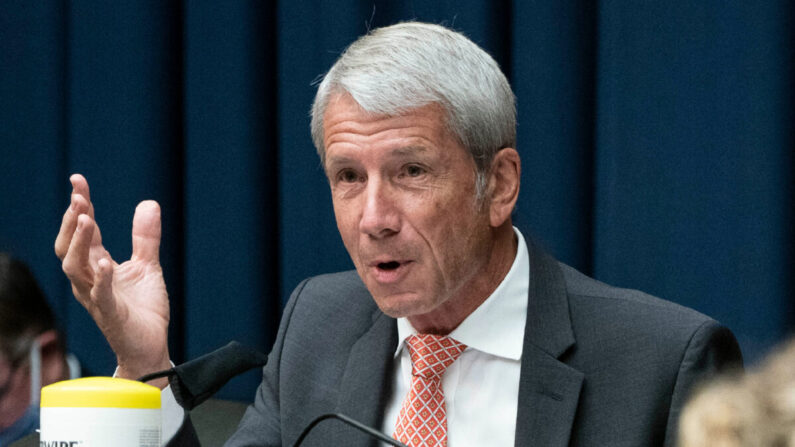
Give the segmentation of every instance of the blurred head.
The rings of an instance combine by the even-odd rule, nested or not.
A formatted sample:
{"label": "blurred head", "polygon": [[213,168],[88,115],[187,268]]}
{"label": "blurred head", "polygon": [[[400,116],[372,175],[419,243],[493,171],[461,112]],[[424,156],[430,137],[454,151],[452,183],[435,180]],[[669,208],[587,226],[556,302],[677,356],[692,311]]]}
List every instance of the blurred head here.
{"label": "blurred head", "polygon": [[708,384],[696,393],[683,411],[680,421],[679,447],[795,447],[795,340],[782,349],[773,353],[756,369],[747,374],[725,377]]}
{"label": "blurred head", "polygon": [[515,121],[514,98],[508,83],[493,59],[463,35],[439,26],[419,23],[405,23],[375,30],[351,44],[321,82],[312,111],[312,134],[329,181],[338,229],[359,274],[381,310],[392,317],[407,317],[419,332],[449,332],[490,295],[508,271],[516,251],[510,216],[519,191],[519,156],[515,149]]}
{"label": "blurred head", "polygon": [[38,404],[38,394],[40,387],[67,377],[68,373],[62,341],[56,328],[53,314],[41,290],[31,272],[23,263],[12,258],[4,253],[0,253],[0,430],[9,427],[21,417],[30,406]]}
{"label": "blurred head", "polygon": [[682,414],[680,425],[680,447],[734,447],[757,446],[756,442],[762,434],[760,404],[750,387],[740,377],[725,378],[713,383],[691,400]]}
{"label": "blurred head", "polygon": [[442,26],[424,23],[408,22],[373,30],[350,45],[327,73],[320,84],[312,108],[312,138],[323,163],[325,159],[324,116],[332,96],[347,93],[366,112],[379,115],[397,116],[430,104],[437,104],[442,112],[444,125],[473,158],[477,171],[477,193],[484,193],[486,176],[494,156],[501,148],[516,148],[516,122],[515,99],[509,83],[492,57],[463,35]]}

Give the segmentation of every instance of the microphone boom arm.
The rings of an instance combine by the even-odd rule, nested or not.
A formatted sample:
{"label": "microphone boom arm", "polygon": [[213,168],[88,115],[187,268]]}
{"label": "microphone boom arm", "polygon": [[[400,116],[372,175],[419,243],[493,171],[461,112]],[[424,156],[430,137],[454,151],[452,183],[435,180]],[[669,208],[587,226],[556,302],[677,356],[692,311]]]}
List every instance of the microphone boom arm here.
{"label": "microphone boom arm", "polygon": [[324,420],[329,419],[337,419],[359,430],[364,432],[381,441],[397,447],[407,447],[406,445],[396,440],[391,438],[380,432],[342,414],[338,413],[327,413],[315,418],[301,433],[292,447],[299,447],[304,439],[315,426]]}

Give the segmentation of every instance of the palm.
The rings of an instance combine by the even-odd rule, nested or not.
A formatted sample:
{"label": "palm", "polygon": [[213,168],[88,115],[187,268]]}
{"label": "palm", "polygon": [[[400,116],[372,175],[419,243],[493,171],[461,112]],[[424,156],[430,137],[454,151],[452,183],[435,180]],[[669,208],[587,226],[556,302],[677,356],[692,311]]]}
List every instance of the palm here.
{"label": "palm", "polygon": [[[168,297],[161,267],[157,260],[136,258],[134,252],[133,258],[121,264],[113,263],[112,299],[87,303],[87,309],[95,320],[115,352],[122,353],[131,360],[145,358],[153,346],[165,346],[167,342],[167,331],[169,319]],[[104,248],[98,226],[91,240],[88,263],[92,271],[97,271],[100,259],[110,259],[108,251]],[[133,238],[134,243],[159,238],[154,232],[159,232],[159,228],[154,228],[150,219],[142,219],[134,223]]]}
{"label": "palm", "polygon": [[[130,260],[114,266],[112,286],[113,296],[111,303],[115,309],[96,309],[100,314],[94,316],[115,353],[123,353],[131,361],[145,358],[150,355],[154,346],[165,346],[167,342],[167,331],[169,319],[168,297],[160,265],[137,260]],[[106,323],[113,326],[106,329]],[[100,319],[109,320],[100,323]]]}

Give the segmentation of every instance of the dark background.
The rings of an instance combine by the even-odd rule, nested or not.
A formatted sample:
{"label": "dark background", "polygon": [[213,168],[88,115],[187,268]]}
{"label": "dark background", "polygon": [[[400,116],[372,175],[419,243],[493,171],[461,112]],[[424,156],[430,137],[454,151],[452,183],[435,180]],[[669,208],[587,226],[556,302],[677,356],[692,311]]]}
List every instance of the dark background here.
{"label": "dark background", "polygon": [[[233,339],[269,351],[282,307],[292,288],[305,276],[352,267],[334,224],[328,188],[310,139],[308,112],[315,90],[311,82],[327,70],[344,47],[370,28],[410,19],[443,23],[463,32],[497,58],[518,96],[519,148],[523,163],[522,190],[514,221],[562,260],[607,283],[640,289],[695,308],[722,321],[736,332],[747,358],[753,362],[786,336],[793,325],[795,235],[793,210],[795,133],[794,8],[790,1],[493,1],[489,0],[407,1],[123,1],[1,1],[0,12],[0,250],[8,250],[32,265],[68,334],[71,347],[93,373],[110,374],[115,363],[112,353],[85,311],[75,302],[51,247],[70,193],[68,175],[77,171],[87,176],[106,245],[118,262],[129,257],[132,212],[139,201],[154,198],[162,204],[164,226],[162,256],[172,307],[171,347],[175,362],[198,356]],[[260,376],[254,371],[223,389],[221,397],[250,400]]]}

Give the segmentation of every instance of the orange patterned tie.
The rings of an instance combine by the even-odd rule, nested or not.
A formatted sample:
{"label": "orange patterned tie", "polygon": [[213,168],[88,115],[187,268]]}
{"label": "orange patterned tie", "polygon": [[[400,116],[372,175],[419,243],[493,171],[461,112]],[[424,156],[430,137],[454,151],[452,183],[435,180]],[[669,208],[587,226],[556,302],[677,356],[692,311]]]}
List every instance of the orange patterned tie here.
{"label": "orange patterned tie", "polygon": [[400,410],[393,437],[411,447],[434,447],[447,445],[447,425],[444,395],[441,384],[442,374],[460,355],[467,346],[449,337],[427,334],[419,334],[407,337],[407,343],[412,361],[412,379],[411,388]]}

